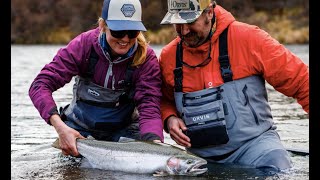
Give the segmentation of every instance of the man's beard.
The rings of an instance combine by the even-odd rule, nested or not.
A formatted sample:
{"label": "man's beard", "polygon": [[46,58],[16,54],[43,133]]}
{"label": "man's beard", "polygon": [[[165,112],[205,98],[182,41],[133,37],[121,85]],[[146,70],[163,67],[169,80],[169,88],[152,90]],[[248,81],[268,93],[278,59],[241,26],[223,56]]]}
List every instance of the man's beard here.
{"label": "man's beard", "polygon": [[[198,33],[194,32],[189,32],[189,33],[183,36],[180,33],[179,35],[183,42],[189,47],[197,47],[203,44],[207,39],[208,35],[205,37],[199,36]],[[210,22],[208,18],[206,18],[205,22],[205,26],[208,26],[206,25],[210,24]],[[193,38],[189,40],[189,41],[188,43],[188,38]],[[210,29],[209,32],[210,34]],[[187,38],[187,42],[186,40]],[[189,43],[190,42],[192,43]]]}

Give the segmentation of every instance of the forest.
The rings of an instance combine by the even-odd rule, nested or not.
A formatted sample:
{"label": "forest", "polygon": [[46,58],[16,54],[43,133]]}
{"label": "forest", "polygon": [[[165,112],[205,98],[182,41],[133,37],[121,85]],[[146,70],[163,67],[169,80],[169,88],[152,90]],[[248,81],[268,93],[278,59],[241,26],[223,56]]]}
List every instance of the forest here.
{"label": "forest", "polygon": [[[53,44],[66,43],[80,33],[88,30],[97,26],[97,20],[101,15],[101,11],[103,0],[11,0],[11,44]],[[265,30],[282,43],[309,43],[309,0],[271,0],[267,1],[263,0],[216,0],[217,4],[223,7],[234,15],[236,20],[256,25]],[[145,34],[150,43],[159,44],[164,44],[170,41],[176,35],[171,25],[159,25],[162,19],[166,13],[167,9],[167,0],[140,0],[142,5],[143,22],[148,30]]]}

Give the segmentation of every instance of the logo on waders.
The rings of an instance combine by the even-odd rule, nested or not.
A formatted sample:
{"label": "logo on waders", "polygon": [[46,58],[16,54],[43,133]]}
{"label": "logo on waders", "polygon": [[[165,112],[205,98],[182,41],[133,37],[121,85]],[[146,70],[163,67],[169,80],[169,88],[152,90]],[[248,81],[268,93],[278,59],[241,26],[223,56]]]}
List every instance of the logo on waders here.
{"label": "logo on waders", "polygon": [[88,93],[94,96],[99,96],[101,95],[97,92],[93,90],[89,89],[88,88]]}
{"label": "logo on waders", "polygon": [[193,122],[202,121],[210,118],[210,117],[207,113],[206,115],[196,116],[197,117],[192,117]]}

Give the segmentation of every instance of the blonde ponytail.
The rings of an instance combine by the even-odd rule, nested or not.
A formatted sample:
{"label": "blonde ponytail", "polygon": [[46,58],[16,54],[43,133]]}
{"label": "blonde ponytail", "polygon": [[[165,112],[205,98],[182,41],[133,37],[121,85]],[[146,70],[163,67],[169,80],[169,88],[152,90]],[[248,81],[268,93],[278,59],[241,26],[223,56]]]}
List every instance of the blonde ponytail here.
{"label": "blonde ponytail", "polygon": [[138,46],[135,54],[134,57],[132,66],[135,67],[137,67],[145,62],[147,53],[147,49],[148,43],[147,43],[145,38],[142,32],[140,32],[137,38]]}

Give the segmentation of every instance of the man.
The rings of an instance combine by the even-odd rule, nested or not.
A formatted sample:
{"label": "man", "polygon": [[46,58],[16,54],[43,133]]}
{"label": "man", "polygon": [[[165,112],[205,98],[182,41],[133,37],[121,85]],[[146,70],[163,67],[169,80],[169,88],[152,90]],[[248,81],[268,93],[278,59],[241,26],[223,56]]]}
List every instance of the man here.
{"label": "man", "polygon": [[295,55],[264,31],[255,26],[239,22],[227,11],[214,1],[206,0],[168,0],[168,12],[160,24],[173,24],[178,36],[162,49],[160,56],[160,65],[163,77],[161,111],[165,130],[177,144],[184,146],[189,151],[216,163],[232,163],[251,166],[258,168],[266,167],[273,168],[277,171],[292,167],[292,163],[288,154],[281,142],[272,118],[271,109],[268,103],[265,81],[272,85],[276,90],[290,97],[296,98],[305,111],[309,113],[309,74],[308,67]]}

